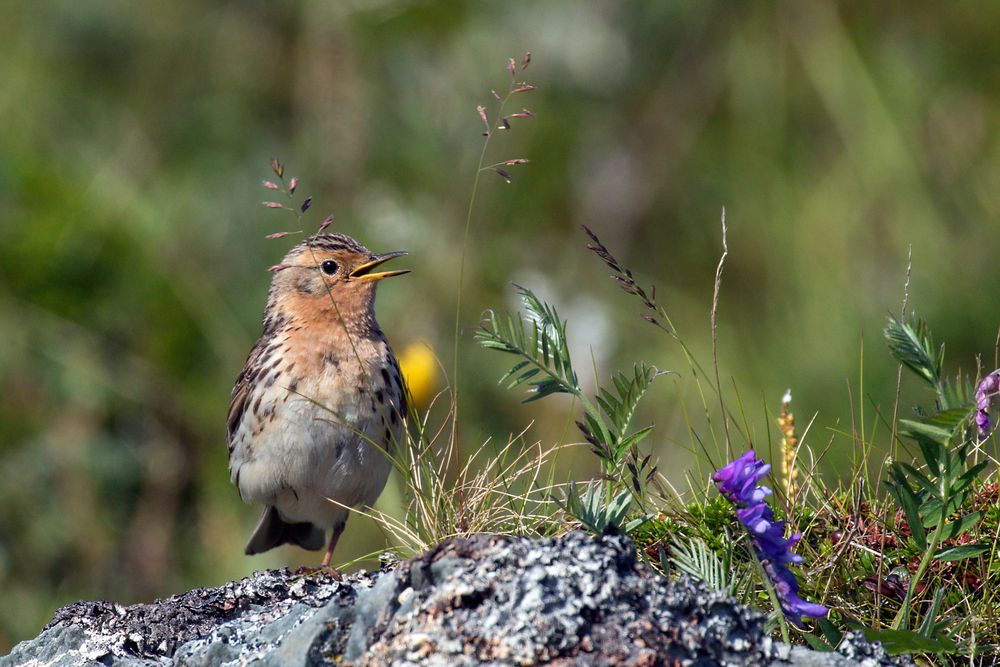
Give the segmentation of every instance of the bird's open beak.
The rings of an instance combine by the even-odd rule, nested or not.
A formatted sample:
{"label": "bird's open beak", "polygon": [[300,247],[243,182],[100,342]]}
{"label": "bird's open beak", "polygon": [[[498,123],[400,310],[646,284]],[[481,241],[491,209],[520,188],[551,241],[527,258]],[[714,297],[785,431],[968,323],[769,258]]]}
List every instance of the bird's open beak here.
{"label": "bird's open beak", "polygon": [[349,278],[354,280],[377,281],[391,277],[405,274],[411,272],[408,270],[400,270],[379,272],[371,273],[373,269],[394,258],[407,255],[406,251],[398,251],[374,255],[371,260],[357,267],[350,273]]}

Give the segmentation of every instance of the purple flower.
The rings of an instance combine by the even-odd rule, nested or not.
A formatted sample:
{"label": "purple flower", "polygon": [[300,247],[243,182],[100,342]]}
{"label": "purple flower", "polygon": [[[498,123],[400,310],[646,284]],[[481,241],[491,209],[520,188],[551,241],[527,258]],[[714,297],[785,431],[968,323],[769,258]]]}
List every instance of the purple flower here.
{"label": "purple flower", "polygon": [[750,533],[754,551],[773,585],[783,613],[794,624],[801,625],[801,617],[818,618],[827,616],[828,609],[822,605],[806,601],[798,596],[798,580],[786,565],[802,563],[803,559],[790,551],[801,538],[800,532],[785,539],[785,521],[776,521],[771,509],[764,501],[772,493],[770,489],[758,484],[770,471],[771,466],[756,458],[754,451],[750,450],[712,475],[722,494],[737,507],[736,516]]}
{"label": "purple flower", "polygon": [[769,473],[771,466],[756,459],[754,451],[751,450],[714,473],[712,477],[719,487],[720,492],[736,505],[744,505],[762,502],[764,498],[772,493],[770,489],[762,486],[758,486],[758,482]]}
{"label": "purple flower", "polygon": [[785,539],[784,534],[785,523],[781,521],[775,521],[771,509],[764,503],[754,506],[736,510],[737,517],[753,535],[754,547],[761,559],[773,560],[784,563],[792,563],[797,564],[803,561],[802,557],[791,552],[791,548],[796,544],[801,537],[800,533],[793,534],[791,538]]}
{"label": "purple flower", "polygon": [[975,418],[980,439],[985,439],[990,434],[991,428],[989,413],[990,409],[1000,393],[1000,368],[987,375],[980,384],[976,393],[976,407]]}
{"label": "purple flower", "polygon": [[801,626],[800,617],[821,618],[827,615],[828,609],[822,605],[804,600],[798,596],[798,583],[794,574],[786,567],[762,560],[765,569],[775,588],[783,613],[794,623]]}

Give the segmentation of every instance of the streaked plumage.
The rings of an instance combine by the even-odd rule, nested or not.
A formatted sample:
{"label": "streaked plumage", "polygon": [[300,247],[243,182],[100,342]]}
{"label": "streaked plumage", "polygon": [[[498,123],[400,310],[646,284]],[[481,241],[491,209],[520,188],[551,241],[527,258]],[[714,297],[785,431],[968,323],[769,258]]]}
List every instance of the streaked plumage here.
{"label": "streaked plumage", "polygon": [[349,237],[338,234],[318,234],[295,246],[278,266],[269,291],[262,336],[253,347],[232,391],[228,423],[229,469],[244,501],[264,503],[265,511],[245,550],[251,555],[288,542],[310,549],[322,549],[326,529],[334,530],[322,565],[328,564],[351,507],[372,504],[384,488],[390,467],[386,454],[401,437],[406,406],[402,378],[395,357],[375,319],[374,304],[377,281],[406,271],[371,272],[376,266],[402,253],[375,255]]}

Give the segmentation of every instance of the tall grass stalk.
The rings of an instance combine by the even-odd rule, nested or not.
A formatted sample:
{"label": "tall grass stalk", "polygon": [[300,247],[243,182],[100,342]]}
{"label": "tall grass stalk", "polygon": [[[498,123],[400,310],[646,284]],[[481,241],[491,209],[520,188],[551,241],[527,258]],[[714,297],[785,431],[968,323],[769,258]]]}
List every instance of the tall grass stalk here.
{"label": "tall grass stalk", "polygon": [[[511,163],[523,164],[528,161],[523,159],[500,162],[490,165],[485,165],[485,160],[492,138],[496,132],[510,129],[510,123],[503,114],[507,104],[513,95],[530,91],[535,87],[517,81],[517,69],[512,57],[507,66],[511,79],[505,95],[501,98],[494,91],[490,91],[499,102],[494,120],[490,122],[486,108],[480,104],[477,110],[486,128],[482,145],[473,178],[463,229],[463,238],[460,253],[457,291],[455,305],[455,316],[453,336],[452,388],[452,399],[455,405],[452,415],[452,453],[459,457],[458,432],[458,412],[460,376],[459,371],[459,348],[461,329],[461,318],[465,271],[470,231],[482,173],[488,169],[494,169],[509,182],[509,177],[500,165]],[[525,70],[532,59],[529,51],[522,60],[521,71]],[[527,111],[520,115],[531,115]]]}

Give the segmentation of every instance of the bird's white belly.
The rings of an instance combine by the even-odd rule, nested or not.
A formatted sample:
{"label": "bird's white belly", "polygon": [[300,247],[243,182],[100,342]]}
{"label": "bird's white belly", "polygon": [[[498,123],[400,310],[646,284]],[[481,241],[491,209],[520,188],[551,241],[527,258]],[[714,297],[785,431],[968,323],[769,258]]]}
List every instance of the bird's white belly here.
{"label": "bird's white belly", "polygon": [[348,507],[373,503],[384,487],[391,464],[382,449],[384,433],[380,417],[363,409],[362,400],[369,401],[365,395],[358,395],[349,401],[343,401],[327,410],[302,396],[286,393],[282,396],[274,395],[275,417],[256,438],[250,456],[237,459],[235,450],[233,473],[244,499],[275,505],[284,520],[292,522],[310,522],[322,527],[330,527],[341,523],[349,513]]}

